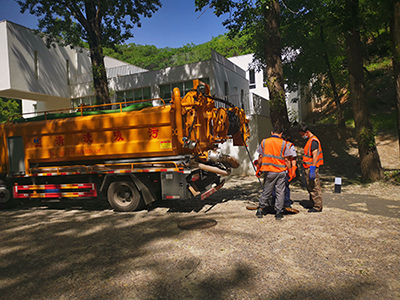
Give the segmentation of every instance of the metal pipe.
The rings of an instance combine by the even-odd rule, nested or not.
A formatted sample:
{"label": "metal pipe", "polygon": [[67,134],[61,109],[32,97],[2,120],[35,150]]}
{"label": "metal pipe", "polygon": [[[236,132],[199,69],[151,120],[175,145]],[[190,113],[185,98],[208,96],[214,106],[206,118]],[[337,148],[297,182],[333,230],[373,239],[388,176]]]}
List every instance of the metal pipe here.
{"label": "metal pipe", "polygon": [[179,88],[175,87],[173,90],[173,102],[175,106],[175,120],[177,132],[177,137],[179,142],[183,145],[183,139],[182,141],[183,135],[183,127],[182,114],[182,110],[181,97]]}
{"label": "metal pipe", "polygon": [[199,163],[198,165],[201,170],[212,172],[220,175],[227,176],[230,174],[230,170],[226,171],[214,166],[204,165],[206,164]]}

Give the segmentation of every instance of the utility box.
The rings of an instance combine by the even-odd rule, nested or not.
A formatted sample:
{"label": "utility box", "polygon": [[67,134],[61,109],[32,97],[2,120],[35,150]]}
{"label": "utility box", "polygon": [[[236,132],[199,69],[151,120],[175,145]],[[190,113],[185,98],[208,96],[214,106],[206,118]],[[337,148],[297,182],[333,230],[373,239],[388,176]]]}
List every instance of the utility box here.
{"label": "utility box", "polygon": [[188,189],[186,185],[186,175],[182,173],[172,172],[166,172],[161,174],[162,199],[165,200],[184,199],[188,198],[187,192],[188,194]]}

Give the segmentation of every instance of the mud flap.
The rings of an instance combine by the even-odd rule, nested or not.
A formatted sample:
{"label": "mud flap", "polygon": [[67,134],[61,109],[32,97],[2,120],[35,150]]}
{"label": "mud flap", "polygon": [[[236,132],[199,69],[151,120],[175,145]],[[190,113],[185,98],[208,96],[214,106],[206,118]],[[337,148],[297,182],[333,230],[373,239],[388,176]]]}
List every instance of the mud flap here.
{"label": "mud flap", "polygon": [[131,174],[130,175],[132,179],[132,180],[138,189],[141,193],[144,201],[146,205],[147,205],[155,201],[155,200],[151,193],[145,184],[136,177],[135,175]]}

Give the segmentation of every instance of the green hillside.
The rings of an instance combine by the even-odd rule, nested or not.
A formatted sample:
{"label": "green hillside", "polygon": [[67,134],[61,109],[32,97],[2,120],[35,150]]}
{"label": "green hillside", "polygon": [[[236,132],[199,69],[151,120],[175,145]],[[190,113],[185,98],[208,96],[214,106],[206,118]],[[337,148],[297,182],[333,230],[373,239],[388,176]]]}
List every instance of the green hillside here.
{"label": "green hillside", "polygon": [[106,55],[148,70],[154,70],[207,60],[211,60],[211,49],[213,49],[225,57],[232,57],[251,53],[248,47],[245,46],[247,37],[246,36],[229,39],[227,34],[214,37],[208,42],[198,45],[192,44],[188,44],[178,48],[158,48],[153,45],[138,45],[133,43],[126,45],[121,45],[117,46],[116,51],[111,49],[105,49],[104,54]]}

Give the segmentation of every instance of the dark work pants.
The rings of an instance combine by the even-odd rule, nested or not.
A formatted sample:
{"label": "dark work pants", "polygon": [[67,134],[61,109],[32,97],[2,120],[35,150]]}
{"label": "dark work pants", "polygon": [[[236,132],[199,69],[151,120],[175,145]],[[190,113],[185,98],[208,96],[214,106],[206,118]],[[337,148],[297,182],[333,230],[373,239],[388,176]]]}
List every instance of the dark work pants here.
{"label": "dark work pants", "polygon": [[[293,203],[290,199],[290,192],[289,183],[290,185],[289,178],[290,178],[287,173],[286,175],[285,182],[285,189],[284,202],[284,206],[287,207],[292,205]],[[276,197],[276,195],[275,190],[274,188],[272,195],[272,201],[274,204]]]}
{"label": "dark work pants", "polygon": [[321,183],[319,173],[319,168],[316,168],[316,178],[313,180],[309,179],[310,170],[311,169],[307,168],[303,170],[305,171],[306,185],[307,189],[311,197],[313,208],[317,209],[318,210],[322,210],[323,207],[322,202],[322,194]]}
{"label": "dark work pants", "polygon": [[275,187],[276,199],[274,206],[276,212],[283,212],[284,202],[285,187],[285,183],[286,171],[278,173],[274,172],[264,172],[264,177],[263,190],[261,193],[259,201],[259,207],[264,208],[272,204],[272,194]]}

